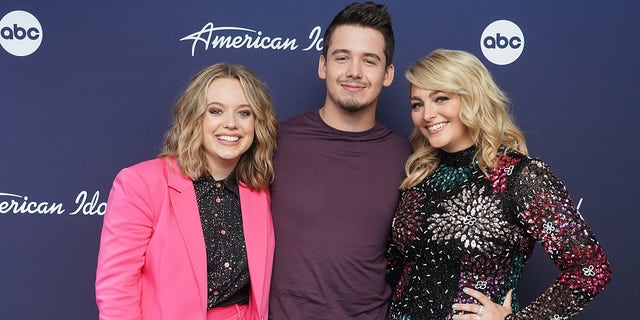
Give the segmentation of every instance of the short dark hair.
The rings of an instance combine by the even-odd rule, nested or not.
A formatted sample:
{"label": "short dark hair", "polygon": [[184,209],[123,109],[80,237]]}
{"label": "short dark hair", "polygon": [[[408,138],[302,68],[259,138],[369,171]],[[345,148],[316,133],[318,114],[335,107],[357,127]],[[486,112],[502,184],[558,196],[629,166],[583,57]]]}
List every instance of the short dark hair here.
{"label": "short dark hair", "polygon": [[355,2],[349,5],[337,14],[329,25],[325,32],[323,49],[322,53],[325,58],[327,57],[329,44],[334,31],[338,26],[345,25],[355,25],[363,27],[372,28],[378,31],[383,35],[385,43],[384,51],[386,59],[386,66],[389,66],[392,62],[395,46],[395,42],[391,19],[386,6],[382,4],[377,4],[368,0],[367,2]]}

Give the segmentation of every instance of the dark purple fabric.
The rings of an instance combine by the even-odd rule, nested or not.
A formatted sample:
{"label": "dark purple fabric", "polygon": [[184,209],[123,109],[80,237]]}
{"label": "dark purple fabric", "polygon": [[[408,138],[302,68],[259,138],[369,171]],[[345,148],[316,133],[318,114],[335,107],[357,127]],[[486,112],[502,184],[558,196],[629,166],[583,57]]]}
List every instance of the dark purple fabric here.
{"label": "dark purple fabric", "polygon": [[385,280],[386,261],[384,255],[392,219],[399,197],[399,185],[404,175],[404,164],[411,151],[407,140],[378,123],[372,129],[362,132],[345,132],[334,129],[321,120],[317,110],[291,118],[282,124],[275,161],[276,179],[272,186],[272,209],[276,238],[276,247],[271,291],[270,320],[331,319],[384,319],[390,289]]}

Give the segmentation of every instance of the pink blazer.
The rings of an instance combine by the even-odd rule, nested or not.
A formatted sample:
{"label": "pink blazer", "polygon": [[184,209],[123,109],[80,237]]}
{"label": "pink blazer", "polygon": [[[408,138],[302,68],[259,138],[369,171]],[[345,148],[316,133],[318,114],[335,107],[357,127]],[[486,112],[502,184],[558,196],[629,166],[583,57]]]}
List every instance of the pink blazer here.
{"label": "pink blazer", "polygon": [[[101,319],[158,319],[205,320],[207,310],[207,271],[205,243],[195,193],[192,181],[181,174],[175,160],[154,159],[123,169],[116,177],[109,196],[102,230],[96,277],[96,299]],[[251,285],[251,294],[247,319],[267,319],[269,294],[274,245],[274,236],[270,210],[270,195],[267,190],[256,192],[240,185],[240,198]]]}

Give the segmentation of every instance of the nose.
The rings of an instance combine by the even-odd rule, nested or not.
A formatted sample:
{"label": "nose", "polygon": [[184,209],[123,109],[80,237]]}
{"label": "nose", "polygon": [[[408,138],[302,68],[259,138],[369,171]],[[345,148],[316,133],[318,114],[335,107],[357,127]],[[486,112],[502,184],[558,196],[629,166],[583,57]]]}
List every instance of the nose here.
{"label": "nose", "polygon": [[228,115],[225,120],[223,127],[227,129],[233,129],[237,128],[237,126],[236,117],[233,115]]}
{"label": "nose", "polygon": [[356,61],[352,61],[351,63],[350,61],[347,71],[347,76],[351,78],[359,78],[361,77],[361,73],[362,71],[360,63],[359,63]]}
{"label": "nose", "polygon": [[429,104],[425,104],[423,111],[423,120],[427,122],[429,122],[433,120],[437,117],[437,111],[435,107],[428,103]]}

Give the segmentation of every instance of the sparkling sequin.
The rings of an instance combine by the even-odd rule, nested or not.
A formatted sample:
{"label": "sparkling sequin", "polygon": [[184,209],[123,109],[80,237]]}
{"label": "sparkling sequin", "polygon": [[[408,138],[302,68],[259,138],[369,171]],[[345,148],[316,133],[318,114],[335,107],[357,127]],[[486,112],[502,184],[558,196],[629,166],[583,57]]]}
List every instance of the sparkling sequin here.
{"label": "sparkling sequin", "polygon": [[194,181],[195,188],[206,247],[208,295],[207,302],[209,308],[217,306],[224,306],[237,303],[247,303],[249,296],[249,279],[248,266],[243,229],[238,186],[233,174],[223,181],[216,181],[211,177],[204,178]]}
{"label": "sparkling sequin", "polygon": [[487,177],[481,172],[473,158],[475,147],[457,153],[441,155],[441,163],[432,175],[416,186],[404,191],[393,221],[393,228],[388,254],[390,272],[400,272],[399,281],[395,288],[389,308],[388,319],[452,319],[454,313],[450,307],[452,303],[478,303],[475,299],[462,292],[463,287],[471,287],[481,291],[497,303],[502,303],[508,291],[516,287],[535,243],[539,242],[561,271],[557,280],[539,297],[523,309],[519,306],[516,290],[512,294],[512,314],[506,319],[567,319],[583,309],[610,280],[609,264],[602,249],[573,204],[564,186],[543,162],[513,152],[500,156],[497,166],[488,170]]}

